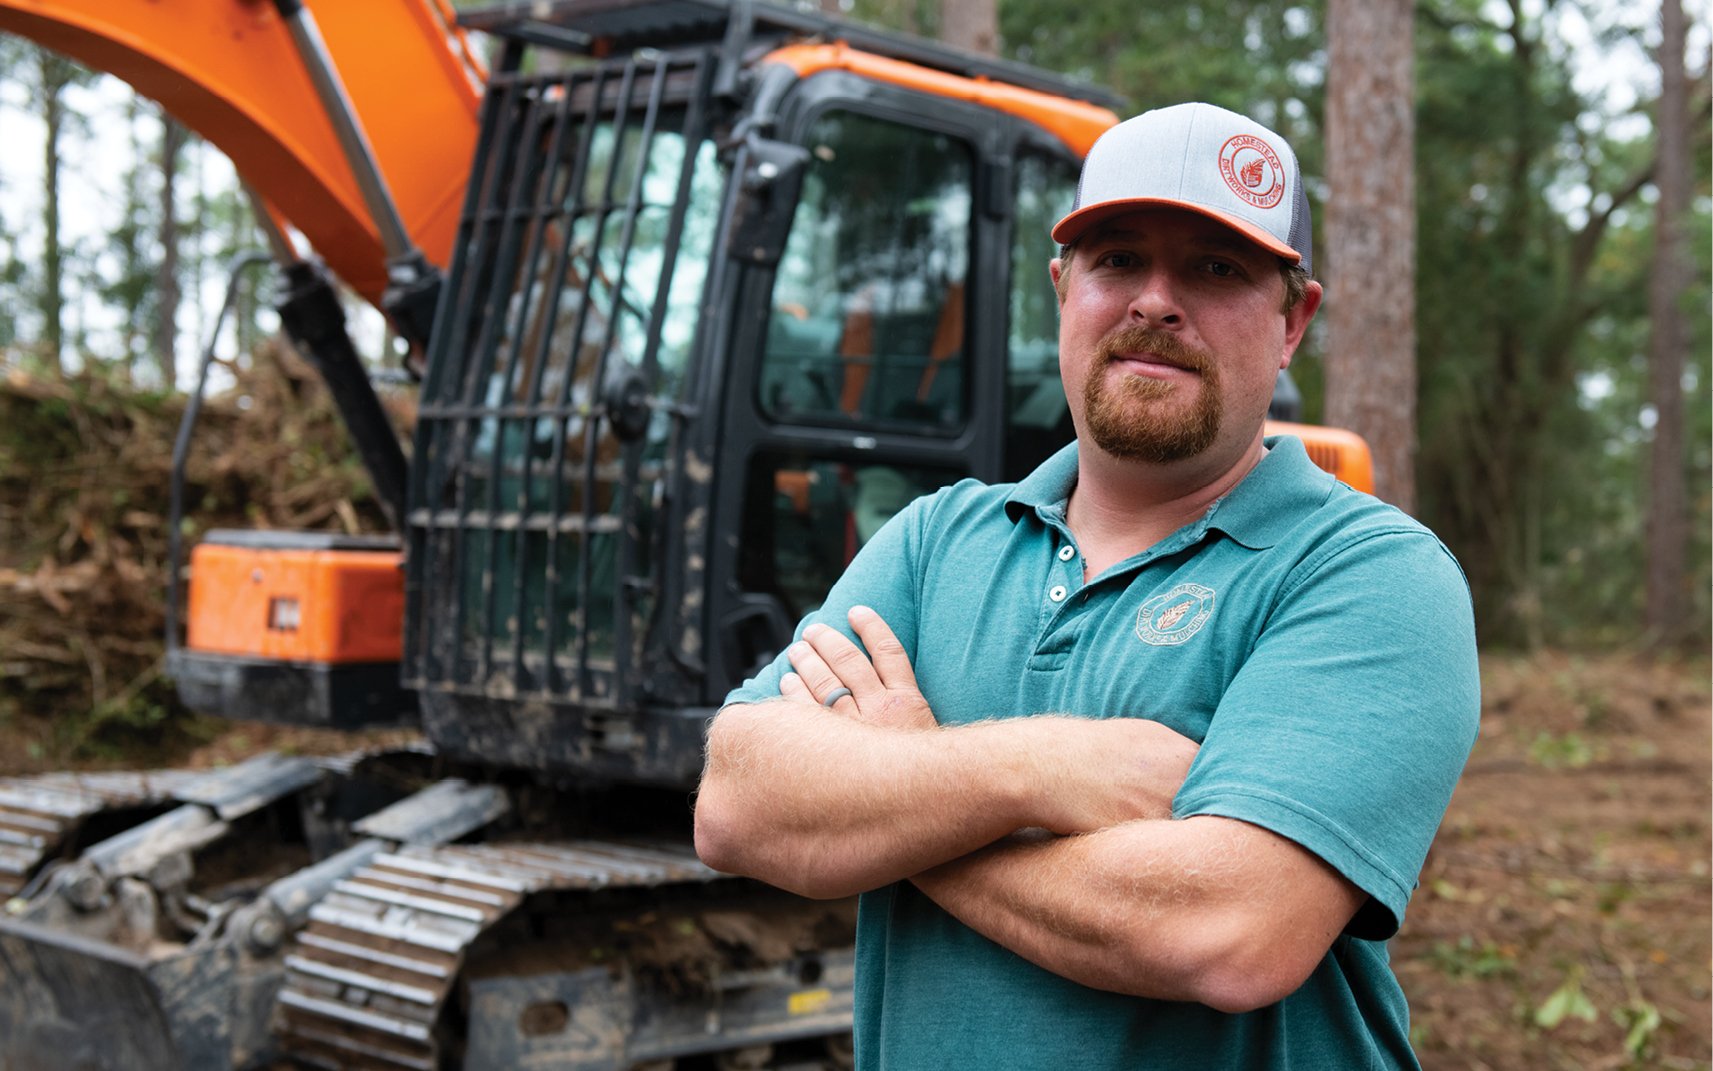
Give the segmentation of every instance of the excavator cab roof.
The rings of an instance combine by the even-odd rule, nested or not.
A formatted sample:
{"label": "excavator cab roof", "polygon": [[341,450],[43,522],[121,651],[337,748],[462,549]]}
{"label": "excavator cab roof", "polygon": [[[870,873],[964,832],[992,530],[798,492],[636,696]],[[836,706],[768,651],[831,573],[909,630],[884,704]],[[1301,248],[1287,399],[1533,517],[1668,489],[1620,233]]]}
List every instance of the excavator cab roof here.
{"label": "excavator cab roof", "polygon": [[511,3],[460,13],[459,23],[464,27],[560,50],[600,57],[622,54],[639,48],[666,49],[721,40],[727,52],[724,61],[734,67],[760,47],[809,42],[840,43],[870,54],[968,78],[1000,82],[1106,108],[1121,108],[1123,99],[1096,86],[1019,63],[973,53],[909,35],[879,30],[829,15],[752,0],[551,0],[544,2]]}

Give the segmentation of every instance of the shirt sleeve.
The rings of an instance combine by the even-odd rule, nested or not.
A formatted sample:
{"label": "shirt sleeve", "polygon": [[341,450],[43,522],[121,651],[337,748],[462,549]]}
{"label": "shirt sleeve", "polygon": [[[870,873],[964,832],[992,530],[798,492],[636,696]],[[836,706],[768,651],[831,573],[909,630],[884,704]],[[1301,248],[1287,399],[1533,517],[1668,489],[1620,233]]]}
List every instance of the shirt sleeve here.
{"label": "shirt sleeve", "polygon": [[1439,541],[1421,529],[1373,533],[1301,564],[1273,609],[1250,655],[1217,706],[1199,754],[1174,804],[1174,816],[1215,815],[1250,822],[1299,843],[1370,895],[1346,931],[1356,937],[1379,941],[1397,932],[1427,852],[1475,740],[1479,719],[1479,675],[1470,595],[1461,571]]}
{"label": "shirt sleeve", "polygon": [[[792,639],[800,639],[806,626],[819,622],[836,629],[855,640],[846,615],[851,608],[860,604],[875,610],[894,632],[910,658],[915,659],[918,616],[917,566],[925,518],[940,496],[931,495],[916,499],[892,517],[864,544],[819,608],[806,615],[797,625]],[[759,702],[780,696],[779,679],[792,668],[783,650],[767,667],[728,694],[724,704]]]}

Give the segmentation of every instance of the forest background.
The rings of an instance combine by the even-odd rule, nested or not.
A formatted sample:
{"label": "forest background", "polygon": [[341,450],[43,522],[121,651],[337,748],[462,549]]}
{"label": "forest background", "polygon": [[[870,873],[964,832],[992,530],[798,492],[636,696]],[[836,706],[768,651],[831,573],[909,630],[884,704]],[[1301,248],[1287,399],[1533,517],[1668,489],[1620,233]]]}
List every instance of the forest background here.
{"label": "forest background", "polygon": [[[1708,1067],[1707,685],[1713,516],[1713,329],[1710,325],[1709,16],[1707,0],[1688,3],[1686,257],[1668,286],[1679,321],[1681,451],[1672,451],[1685,502],[1675,620],[1662,630],[1648,616],[1650,469],[1660,418],[1655,365],[1661,87],[1660,8],[1605,0],[1419,0],[1413,6],[1413,152],[1370,164],[1414,179],[1414,280],[1397,293],[1415,314],[1415,512],[1452,546],[1473,584],[1486,669],[1483,740],[1424,881],[1424,906],[1395,954],[1412,993],[1424,1062],[1437,1067]],[[15,39],[0,37],[0,747],[14,749],[0,771],[138,758],[148,746],[172,757],[216,732],[178,707],[158,662],[167,456],[190,371],[206,342],[233,254],[262,244],[245,199],[220,155],[117,83]],[[1138,8],[1133,3],[996,0],[978,20],[998,53],[1081,78],[1122,95],[1136,108],[1197,98],[1248,112],[1284,133],[1299,150],[1315,204],[1317,266],[1337,302],[1338,247],[1326,241],[1329,10],[1338,0],[1206,0]],[[364,479],[314,381],[275,340],[268,293],[243,292],[221,350],[225,395],[212,406],[192,466],[194,532],[219,524],[368,528],[380,522]],[[970,0],[848,0],[844,14],[926,36],[959,33]],[[1326,418],[1329,336],[1323,316],[1294,366],[1311,422]],[[395,347],[375,318],[358,335],[381,380],[401,380]]]}

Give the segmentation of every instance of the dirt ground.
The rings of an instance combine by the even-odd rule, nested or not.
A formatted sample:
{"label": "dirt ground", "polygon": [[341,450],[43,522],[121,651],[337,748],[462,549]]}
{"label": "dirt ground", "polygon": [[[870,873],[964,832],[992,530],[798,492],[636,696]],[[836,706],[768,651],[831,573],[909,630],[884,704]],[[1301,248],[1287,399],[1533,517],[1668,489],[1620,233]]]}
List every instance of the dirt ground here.
{"label": "dirt ground", "polygon": [[1553,656],[1484,659],[1484,709],[1480,740],[1429,859],[1403,929],[1392,948],[1394,966],[1410,999],[1416,1047],[1425,1069],[1587,1071],[1630,1068],[1708,1068],[1713,1056],[1713,1024],[1710,1020],[1710,822],[1713,739],[1707,663],[1657,664],[1626,659]]}
{"label": "dirt ground", "polygon": [[[1480,741],[1432,852],[1402,932],[1392,945],[1393,962],[1411,1002],[1416,1048],[1426,1071],[1617,1071],[1630,1068],[1705,1069],[1713,1067],[1710,816],[1713,807],[1713,725],[1707,660],[1661,664],[1616,656],[1545,655],[1484,658],[1484,712]],[[221,765],[267,747],[306,752],[344,750],[352,739],[341,734],[235,724],[174,761],[197,766]],[[42,726],[0,718],[0,774],[33,771],[55,764]]]}

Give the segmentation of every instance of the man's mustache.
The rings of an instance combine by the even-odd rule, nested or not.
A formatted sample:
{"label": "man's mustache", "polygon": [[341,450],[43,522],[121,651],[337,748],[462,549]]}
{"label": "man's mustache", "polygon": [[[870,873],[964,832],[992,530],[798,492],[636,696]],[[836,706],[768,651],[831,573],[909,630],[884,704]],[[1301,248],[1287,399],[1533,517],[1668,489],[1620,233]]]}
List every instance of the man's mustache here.
{"label": "man's mustache", "polygon": [[1103,366],[1122,354],[1145,352],[1171,365],[1200,373],[1206,373],[1212,364],[1210,356],[1203,351],[1187,345],[1174,334],[1151,327],[1135,325],[1123,325],[1110,332],[1097,343],[1096,354]]}

